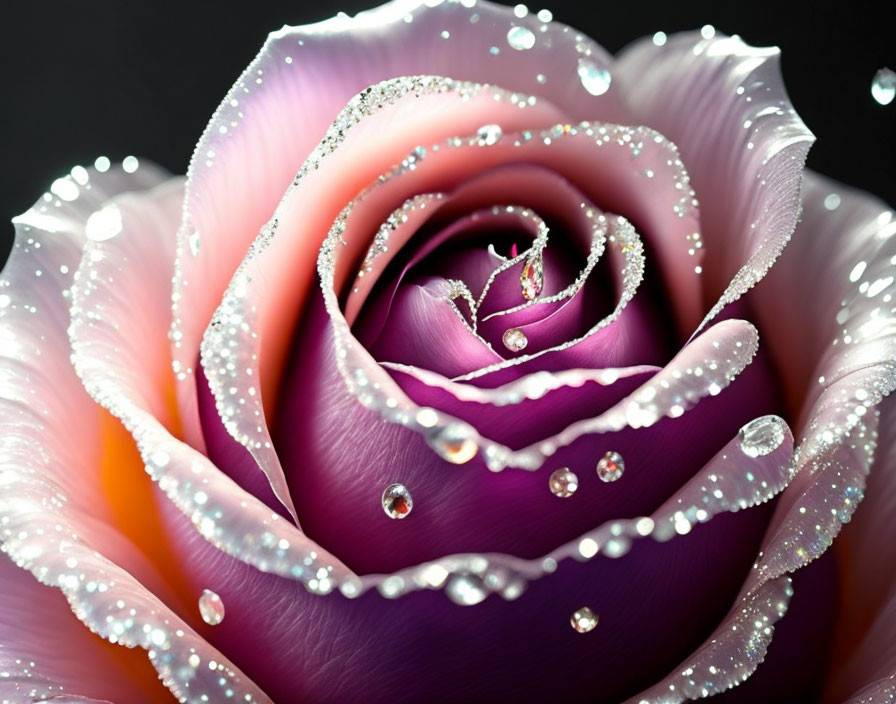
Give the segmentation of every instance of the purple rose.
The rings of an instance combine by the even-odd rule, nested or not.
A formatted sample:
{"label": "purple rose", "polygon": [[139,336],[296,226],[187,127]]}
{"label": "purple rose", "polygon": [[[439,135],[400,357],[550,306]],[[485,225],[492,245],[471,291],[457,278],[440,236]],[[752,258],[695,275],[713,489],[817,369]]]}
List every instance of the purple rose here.
{"label": "purple rose", "polygon": [[[199,142],[185,180],[134,160],[74,169],[17,222],[16,248],[0,279],[3,457],[0,502],[4,604],[0,605],[0,690],[5,700],[253,702],[680,702],[724,692],[733,701],[884,701],[895,692],[896,553],[881,541],[892,500],[894,351],[894,214],[872,199],[803,169],[812,136],[789,103],[779,75],[777,50],[751,48],[739,39],[693,33],[642,40],[616,57],[548,16],[467,0],[419,5],[398,1],[359,15],[276,32],[226,96]],[[835,550],[825,552],[862,499],[873,463],[870,496]]]}

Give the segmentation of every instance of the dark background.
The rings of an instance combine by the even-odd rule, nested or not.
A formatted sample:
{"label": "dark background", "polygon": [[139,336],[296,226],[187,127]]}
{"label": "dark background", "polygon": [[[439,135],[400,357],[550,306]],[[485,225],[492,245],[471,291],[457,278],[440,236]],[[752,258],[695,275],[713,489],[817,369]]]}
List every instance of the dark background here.
{"label": "dark background", "polygon": [[[102,153],[117,161],[129,154],[152,159],[176,173],[184,173],[194,144],[219,101],[259,49],[267,33],[284,25],[321,20],[343,10],[351,14],[378,3],[344,0],[331,4],[276,0],[253,0],[247,3],[149,2],[98,0],[36,2],[7,0],[0,10],[3,98],[0,107],[0,219],[0,260],[4,259],[12,238],[11,217],[26,210],[54,180],[78,164],[90,164]],[[896,101],[885,108],[871,99],[871,78],[883,65],[896,69],[896,26],[883,10],[844,1],[829,7],[820,3],[687,1],[668,2],[543,0],[556,19],[585,31],[613,53],[642,35],[714,25],[721,33],[738,34],[753,45],[779,45],[783,50],[783,73],[793,104],[819,139],[809,155],[809,167],[868,190],[896,205]],[[541,0],[529,9],[542,9]]]}

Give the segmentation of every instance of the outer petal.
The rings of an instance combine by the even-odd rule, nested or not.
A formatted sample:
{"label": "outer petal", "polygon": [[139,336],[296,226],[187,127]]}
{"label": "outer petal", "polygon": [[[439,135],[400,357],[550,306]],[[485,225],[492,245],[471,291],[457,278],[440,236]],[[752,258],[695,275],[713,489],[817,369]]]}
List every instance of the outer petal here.
{"label": "outer petal", "polygon": [[[573,119],[623,120],[614,82],[600,95],[587,91],[576,73],[580,57],[597,73],[611,65],[611,57],[589,39],[557,23],[542,24],[533,16],[517,20],[509,8],[480,0],[473,9],[456,2],[433,3],[399,0],[350,18],[343,14],[325,22],[300,28],[286,28],[272,35],[222,102],[198,144],[189,169],[184,221],[180,230],[177,278],[175,282],[175,360],[182,375],[193,367],[199,342],[225,287],[249,244],[270,216],[292,178],[333,119],[353,95],[378,82],[400,76],[427,74],[498,85],[510,90],[541,96],[562,108]],[[512,49],[506,34],[513,25],[527,26],[535,35],[535,48],[523,51]],[[195,401],[195,388],[185,384],[179,393]],[[180,306],[181,297],[190,300],[189,306]]]}
{"label": "outer petal", "polygon": [[[178,607],[178,578],[156,568],[165,564],[164,543],[157,534],[149,537],[114,509],[113,504],[141,514],[143,528],[152,527],[153,495],[138,481],[126,488],[119,481],[133,470],[131,446],[121,440],[120,429],[85,393],[69,363],[66,330],[68,323],[68,287],[86,238],[99,239],[116,236],[123,226],[119,203],[107,203],[108,196],[132,188],[142,189],[163,179],[156,169],[146,168],[130,176],[117,167],[106,174],[75,168],[73,177],[54,184],[51,194],[16,221],[18,228],[15,249],[0,281],[0,334],[4,383],[0,411],[4,431],[0,451],[3,491],[0,495],[0,535],[4,552],[46,584],[59,587],[82,622],[108,640],[146,649],[160,675],[177,695],[191,701],[203,695],[214,696],[224,684],[260,703],[268,700],[171,610],[170,603]],[[224,670],[196,669],[189,665],[190,655],[223,663]],[[146,213],[158,214],[158,204],[149,196],[141,204]],[[132,196],[122,196],[120,203],[139,201]]]}
{"label": "outer petal", "polygon": [[677,145],[701,204],[701,229],[706,247],[706,296],[719,301],[710,309],[704,324],[728,304],[740,297],[765,275],[792,234],[799,214],[800,178],[805,158],[813,137],[792,108],[785,91],[778,66],[779,50],[751,48],[737,37],[703,39],[697,33],[672,36],[662,48],[645,38],[625,51],[616,63],[622,97],[635,122],[658,129]]}

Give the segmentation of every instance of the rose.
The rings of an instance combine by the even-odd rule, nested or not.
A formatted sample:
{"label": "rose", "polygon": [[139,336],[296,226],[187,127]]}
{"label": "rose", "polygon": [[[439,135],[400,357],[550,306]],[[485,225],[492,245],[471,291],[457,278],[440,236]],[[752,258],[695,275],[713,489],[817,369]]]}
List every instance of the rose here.
{"label": "rose", "polygon": [[[247,695],[259,701],[586,699],[692,698],[733,685],[756,667],[788,600],[788,573],[795,572],[796,596],[763,668],[737,694],[770,684],[790,702],[814,689],[810,663],[829,647],[826,623],[812,608],[830,603],[832,558],[798,569],[819,556],[859,501],[877,422],[874,407],[892,383],[892,348],[882,302],[888,296],[891,214],[867,197],[805,174],[801,222],[785,254],[757,289],[733,303],[766,270],[795,227],[808,133],[788,106],[771,53],[732,40],[677,36],[664,45],[638,44],[616,60],[559,26],[481,4],[397,7],[276,35],[226,98],[196,150],[175,253],[182,185],[148,168],[76,169],[18,222],[17,249],[3,276],[4,400],[3,546],[16,563],[63,592],[81,620],[110,640],[145,647],[172,692],[191,699]],[[449,381],[490,361],[445,298],[448,277],[476,283],[496,260],[476,228],[513,230],[505,255],[539,231],[535,216],[484,211],[476,224],[463,214],[493,205],[522,205],[551,221],[543,299],[570,273],[563,242],[585,261],[602,207],[612,236],[595,274],[615,282],[611,292],[589,283],[588,302],[620,297],[619,270],[638,280],[638,241],[614,213],[628,214],[648,246],[646,278],[619,318],[585,341],[471,383]],[[14,700],[31,690],[138,702],[165,696],[140,653],[108,648],[68,615],[60,595],[4,562],[4,669],[12,673]],[[879,470],[871,506],[851,528],[839,647],[843,664],[829,685],[829,697],[884,696],[891,665],[867,654],[890,642],[884,592],[892,567],[871,553],[890,487]],[[404,200],[436,185],[448,195],[407,211],[389,244],[414,236],[438,247],[433,269],[414,239],[370,260],[420,256],[414,281],[377,267],[352,285],[350,275],[378,227]],[[581,332],[583,294],[575,296],[543,326],[519,324],[535,353]],[[389,521],[378,506],[380,492],[393,480],[405,481],[415,501],[408,521]],[[605,449],[620,450],[627,470],[621,480],[604,486],[590,470]],[[563,464],[572,466],[582,485],[570,500],[549,495],[547,473]],[[551,452],[542,439],[593,415],[599,429]],[[521,304],[520,262],[493,283],[492,298]],[[788,418],[801,443],[791,466],[789,430],[774,420],[736,430],[759,414],[776,411]],[[324,243],[320,289],[313,285],[313,260],[335,217],[333,272]],[[373,84],[342,113],[362,120],[332,129],[315,152],[315,140],[351,96]],[[502,85],[516,94],[433,79],[378,81],[420,73]],[[474,246],[451,250],[438,236],[455,218]],[[675,354],[722,293],[725,311]],[[206,586],[221,595],[200,600],[209,622],[226,606],[226,619],[212,629],[200,620],[195,600]],[[594,607],[601,624],[583,636],[565,625],[575,610],[580,630],[591,624],[583,606]],[[502,326],[482,315],[482,335],[500,351]],[[777,505],[727,512],[771,497],[788,485]],[[285,187],[305,158],[310,166],[277,207]],[[648,125],[648,129],[578,124],[581,119]],[[404,159],[403,172],[380,184],[376,177]],[[788,662],[788,642],[798,643],[807,661]],[[343,312],[376,361],[350,339]],[[349,213],[341,234],[341,209],[372,183]],[[600,370],[668,361],[666,369]],[[701,201],[700,217],[690,202],[687,172]],[[347,566],[361,575],[398,570],[397,576],[357,580]],[[832,191],[842,199],[832,212],[822,205]],[[880,459],[886,469],[891,442],[884,434]],[[431,450],[469,464],[452,468]],[[600,196],[591,216],[576,208]],[[487,553],[444,560],[442,556],[471,550]],[[791,299],[797,279],[810,296]],[[861,581],[874,567],[888,579]],[[174,272],[174,326],[168,302]],[[305,533],[288,523],[294,510]],[[534,443],[536,452],[507,454]]]}

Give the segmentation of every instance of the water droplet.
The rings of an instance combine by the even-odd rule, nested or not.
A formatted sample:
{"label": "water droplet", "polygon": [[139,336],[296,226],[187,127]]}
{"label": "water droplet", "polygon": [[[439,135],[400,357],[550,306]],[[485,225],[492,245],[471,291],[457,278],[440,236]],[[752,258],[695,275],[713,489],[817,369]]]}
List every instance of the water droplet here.
{"label": "water droplet", "polygon": [[871,92],[874,99],[881,105],[889,105],[896,97],[896,72],[886,68],[881,68],[874,76],[871,86]]}
{"label": "water droplet", "polygon": [[657,46],[664,46],[667,40],[667,36],[665,32],[661,31],[657,31],[653,36],[653,43]]}
{"label": "water droplet", "polygon": [[137,158],[133,155],[129,155],[124,158],[122,162],[122,166],[123,170],[127,173],[133,173],[137,170],[139,166],[139,162]]}
{"label": "water droplet", "polygon": [[223,602],[218,594],[213,591],[205,588],[198,601],[200,614],[204,622],[213,626],[220,624],[223,620],[225,615],[225,608]]}
{"label": "water droplet", "polygon": [[88,219],[85,226],[85,234],[88,239],[95,241],[102,241],[110,239],[120,233],[123,227],[121,218],[121,214],[117,206],[113,204],[110,204],[91,214]]}
{"label": "water droplet", "polygon": [[518,26],[514,26],[507,32],[507,40],[510,46],[519,51],[532,49],[537,41],[534,33],[526,27]]}
{"label": "water droplet", "polygon": [[517,4],[513,9],[514,14],[517,18],[521,18],[525,17],[528,13],[528,7],[524,4]]}
{"label": "water droplet", "polygon": [[701,29],[701,36],[705,39],[712,39],[715,35],[715,29],[712,25],[706,24]]}
{"label": "water droplet", "polygon": [[410,493],[404,485],[399,483],[393,483],[386,488],[382,495],[382,506],[387,516],[394,519],[404,519],[409,515],[413,507],[413,501]]}
{"label": "water droplet", "polygon": [[104,156],[100,156],[95,160],[94,165],[97,171],[101,172],[106,172],[111,166],[111,162],[108,157]]}
{"label": "water droplet", "polygon": [[534,255],[529,257],[523,267],[520,276],[520,280],[523,297],[528,300],[532,300],[538,297],[543,291],[544,283],[543,258],[539,252]]}
{"label": "water droplet", "polygon": [[550,23],[553,19],[553,15],[551,11],[547,9],[542,9],[537,13],[537,17],[540,21],[544,23]]}
{"label": "water droplet", "polygon": [[831,193],[825,197],[824,202],[824,206],[827,210],[832,211],[837,209],[841,203],[841,199],[839,195],[835,193]]}
{"label": "water droplet", "polygon": [[756,419],[743,426],[739,432],[741,450],[747,456],[754,458],[770,454],[782,444],[786,435],[786,422],[776,415],[767,415]]}
{"label": "water droplet", "polygon": [[445,591],[449,598],[454,602],[461,605],[475,605],[482,602],[487,597],[487,592],[481,579],[475,575],[467,574],[458,574],[451,577],[446,586]]}
{"label": "water droplet", "polygon": [[581,57],[578,62],[578,75],[584,88],[591,94],[595,96],[601,96],[609,90],[612,80],[610,72],[604,68],[600,68],[591,58]]}
{"label": "water droplet", "polygon": [[188,243],[190,251],[192,256],[194,257],[198,256],[201,242],[199,232],[195,231],[190,235]]}
{"label": "water droplet", "polygon": [[572,496],[578,488],[578,476],[566,467],[563,467],[556,470],[550,475],[549,482],[549,486],[552,493],[556,496],[563,498]]}
{"label": "water droplet", "polygon": [[465,423],[455,422],[436,429],[434,433],[428,439],[429,443],[444,459],[455,464],[464,464],[473,458],[479,449],[475,438],[475,431]]}
{"label": "water droplet", "polygon": [[598,616],[588,607],[582,607],[574,612],[570,620],[572,626],[578,633],[587,633],[593,630],[598,625]]}
{"label": "water droplet", "polygon": [[528,340],[524,332],[518,328],[509,328],[504,333],[502,337],[502,341],[506,348],[512,352],[520,352],[527,346]]}
{"label": "water droplet", "polygon": [[481,144],[488,145],[492,145],[498,142],[501,138],[503,134],[501,127],[496,124],[489,124],[481,127],[477,130],[477,135]]}
{"label": "water droplet", "polygon": [[605,482],[613,482],[619,479],[622,475],[625,469],[625,465],[623,457],[619,453],[612,451],[608,451],[598,462],[596,468],[597,473],[600,479]]}

